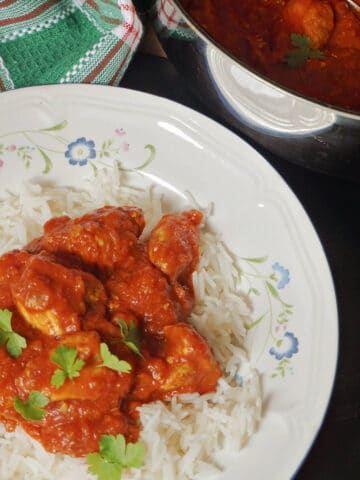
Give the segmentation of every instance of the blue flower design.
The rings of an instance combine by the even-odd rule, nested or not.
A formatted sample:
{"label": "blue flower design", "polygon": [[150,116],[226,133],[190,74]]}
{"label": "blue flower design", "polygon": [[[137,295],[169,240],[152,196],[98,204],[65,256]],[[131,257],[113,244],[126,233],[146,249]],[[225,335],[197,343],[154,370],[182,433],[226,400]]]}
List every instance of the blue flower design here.
{"label": "blue flower design", "polygon": [[278,290],[279,289],[282,289],[288,284],[290,280],[289,271],[290,270],[286,269],[277,262],[272,266],[272,268],[273,270],[279,273],[281,277],[277,285]]}
{"label": "blue flower design", "polygon": [[82,137],[69,144],[67,149],[65,153],[65,157],[69,159],[69,164],[74,165],[78,165],[82,166],[86,165],[89,159],[93,159],[96,157],[95,144],[93,140],[88,140],[84,137]]}
{"label": "blue flower design", "polygon": [[283,339],[281,339],[276,347],[272,347],[269,351],[270,354],[275,356],[276,360],[281,360],[286,357],[286,358],[290,358],[298,352],[298,348],[299,342],[297,338],[293,333],[287,332],[284,335]]}

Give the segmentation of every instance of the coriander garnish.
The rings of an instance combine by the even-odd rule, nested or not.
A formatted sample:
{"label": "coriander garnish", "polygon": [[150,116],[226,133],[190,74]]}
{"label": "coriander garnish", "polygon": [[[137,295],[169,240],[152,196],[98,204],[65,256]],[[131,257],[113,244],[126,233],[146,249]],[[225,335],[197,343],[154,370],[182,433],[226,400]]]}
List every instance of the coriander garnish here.
{"label": "coriander garnish", "polygon": [[21,353],[23,348],[25,348],[27,345],[26,339],[18,334],[12,330],[11,322],[12,312],[6,309],[0,309],[0,345],[6,345],[6,349],[10,356],[17,358]]}
{"label": "coriander garnish", "polygon": [[308,59],[324,59],[325,57],[323,53],[319,50],[313,49],[311,47],[311,43],[310,39],[307,35],[303,35],[295,33],[291,33],[290,37],[291,43],[295,48],[287,51],[286,56],[287,65],[291,68],[300,68],[305,64]]}

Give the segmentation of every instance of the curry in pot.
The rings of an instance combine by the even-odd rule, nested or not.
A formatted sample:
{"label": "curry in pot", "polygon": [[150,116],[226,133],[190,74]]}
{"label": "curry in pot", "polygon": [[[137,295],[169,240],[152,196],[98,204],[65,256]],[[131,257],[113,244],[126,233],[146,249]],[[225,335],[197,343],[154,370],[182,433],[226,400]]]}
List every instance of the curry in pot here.
{"label": "curry in pot", "polygon": [[197,22],[220,44],[240,60],[272,80],[288,88],[305,96],[347,109],[360,111],[360,19],[344,0],[243,0],[239,1],[225,0],[180,0],[184,7]]}

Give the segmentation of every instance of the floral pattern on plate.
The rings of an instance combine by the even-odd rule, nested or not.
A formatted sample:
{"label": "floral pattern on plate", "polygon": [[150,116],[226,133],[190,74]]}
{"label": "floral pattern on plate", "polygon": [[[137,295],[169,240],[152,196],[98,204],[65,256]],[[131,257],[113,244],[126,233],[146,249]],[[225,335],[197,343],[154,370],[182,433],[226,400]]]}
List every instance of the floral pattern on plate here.
{"label": "floral pattern on plate", "polygon": [[[268,326],[266,335],[264,335],[263,344],[260,355],[267,351],[277,362],[270,375],[271,378],[284,377],[289,373],[293,374],[293,368],[291,362],[292,357],[299,352],[299,341],[297,337],[294,333],[288,331],[288,327],[293,315],[293,305],[285,302],[279,291],[284,289],[290,282],[290,271],[277,262],[272,265],[272,272],[264,274],[264,265],[268,258],[266,257],[241,258],[241,273],[242,278],[247,285],[247,295],[251,298],[255,296],[262,296],[265,301],[266,309],[257,318],[247,325],[247,331],[255,329],[266,322]],[[262,264],[262,268],[258,267]]]}
{"label": "floral pattern on plate", "polygon": [[[65,138],[64,131],[69,123],[65,120],[57,124],[46,128],[8,132],[0,135],[0,168],[6,164],[5,157],[10,153],[23,163],[24,168],[30,168],[33,161],[43,161],[43,174],[49,174],[52,170],[55,157],[64,158],[72,167],[83,167],[90,164],[94,174],[98,175],[98,168],[115,164],[120,171],[133,171],[144,169],[155,159],[156,148],[150,144],[143,146],[148,152],[148,156],[141,164],[134,167],[125,166],[123,156],[130,150],[130,145],[126,139],[126,131],[122,128],[116,128],[111,136],[99,142],[95,142],[93,139],[82,136],[75,139]],[[24,144],[7,143],[7,139],[23,136]]]}

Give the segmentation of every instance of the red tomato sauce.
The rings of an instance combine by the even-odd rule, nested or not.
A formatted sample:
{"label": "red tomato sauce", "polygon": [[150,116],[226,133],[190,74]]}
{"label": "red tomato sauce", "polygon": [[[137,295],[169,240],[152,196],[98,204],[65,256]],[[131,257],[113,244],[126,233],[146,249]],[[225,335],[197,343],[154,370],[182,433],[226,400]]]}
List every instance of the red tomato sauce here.
{"label": "red tomato sauce", "polygon": [[[10,355],[5,341],[0,348],[0,419],[9,431],[20,425],[49,451],[81,456],[98,450],[101,434],[123,434],[128,441],[136,441],[139,433],[138,405],[155,400],[169,400],[174,394],[213,391],[222,373],[206,342],[187,321],[195,300],[191,277],[199,261],[199,226],[203,215],[195,209],[179,215],[166,215],[157,224],[146,241],[140,239],[145,223],[142,211],[134,207],[112,207],[108,206],[76,219],[61,217],[52,219],[44,225],[44,234],[20,250],[15,250],[0,256],[0,309],[11,311],[11,329],[27,341],[19,356]],[[52,382],[55,371],[60,368],[53,360],[54,352],[61,347],[76,348],[77,357],[84,363],[75,378],[66,378],[60,387]],[[15,398],[27,403],[31,392],[39,392],[48,399],[43,419],[26,418],[14,408]],[[117,359],[128,362],[131,371],[118,371],[103,365],[102,348],[104,344]],[[130,348],[119,325],[119,319],[128,327],[136,330],[138,337],[138,352]]]}
{"label": "red tomato sauce", "polygon": [[[301,94],[342,108],[360,111],[360,19],[344,0],[243,0],[235,2],[231,0],[180,0],[184,7],[197,22],[220,44],[240,60],[281,85]],[[305,63],[296,67],[288,65],[288,52],[297,49],[292,40],[291,34],[306,36],[311,52],[322,52],[321,58],[311,58],[312,54],[305,55]]]}

